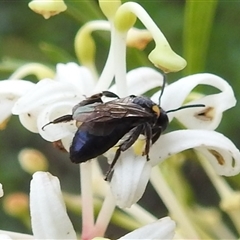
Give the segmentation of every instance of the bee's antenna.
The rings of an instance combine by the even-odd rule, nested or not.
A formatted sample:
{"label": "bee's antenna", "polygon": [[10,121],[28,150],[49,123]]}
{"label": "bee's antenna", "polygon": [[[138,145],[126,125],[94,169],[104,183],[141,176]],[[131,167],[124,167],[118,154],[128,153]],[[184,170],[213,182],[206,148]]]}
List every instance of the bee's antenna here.
{"label": "bee's antenna", "polygon": [[163,77],[163,82],[161,92],[159,98],[159,106],[161,106],[161,98],[163,94],[165,87],[167,79],[167,77],[165,73],[162,73]]}
{"label": "bee's antenna", "polygon": [[167,113],[174,112],[180,110],[188,108],[199,107],[205,107],[205,105],[203,104],[194,104],[190,105],[187,105],[179,107],[180,108],[172,109],[165,112]]}

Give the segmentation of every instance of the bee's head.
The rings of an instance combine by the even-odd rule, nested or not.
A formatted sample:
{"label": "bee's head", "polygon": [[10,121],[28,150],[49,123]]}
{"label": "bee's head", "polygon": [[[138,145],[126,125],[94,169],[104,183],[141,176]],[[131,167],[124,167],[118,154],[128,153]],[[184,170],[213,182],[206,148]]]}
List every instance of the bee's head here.
{"label": "bee's head", "polygon": [[164,110],[160,107],[160,113],[158,118],[157,121],[156,125],[161,126],[162,132],[166,129],[169,123],[169,121],[166,111]]}

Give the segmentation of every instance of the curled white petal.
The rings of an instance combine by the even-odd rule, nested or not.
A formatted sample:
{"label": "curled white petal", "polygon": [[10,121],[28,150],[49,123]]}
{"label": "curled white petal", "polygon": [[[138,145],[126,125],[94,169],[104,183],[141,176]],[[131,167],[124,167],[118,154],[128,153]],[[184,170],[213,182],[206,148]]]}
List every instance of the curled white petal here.
{"label": "curled white petal", "polygon": [[154,240],[152,239],[161,240],[161,239],[164,240],[173,239],[174,233],[174,232],[176,225],[174,221],[169,217],[165,217],[155,222],[151,223],[132,232],[120,238],[121,239],[145,239]]}
{"label": "curled white petal", "polygon": [[27,113],[23,113],[19,114],[19,119],[22,125],[27,129],[32,132],[37,133],[38,133],[37,120],[39,112],[39,110],[37,109],[33,110],[32,111]]}
{"label": "curled white petal", "polygon": [[43,128],[43,126],[50,122],[59,117],[67,114],[71,114],[72,107],[76,104],[75,100],[65,101],[57,102],[48,106],[41,111],[38,116],[37,123],[39,134],[45,139],[49,141],[56,141],[63,138],[67,136],[71,133],[75,133],[77,130],[77,128],[75,124],[75,121],[63,122],[65,123],[50,124]]}
{"label": "curled white petal", "polygon": [[[126,77],[127,79],[127,85],[129,94],[138,95],[136,96],[141,95],[154,88],[162,86],[163,80],[163,75],[161,74],[157,71],[151,68],[147,67],[141,67],[132,70],[128,72]],[[113,92],[117,92],[116,89],[116,85],[113,85],[109,90]],[[158,103],[158,98],[157,101]]]}
{"label": "curled white petal", "polygon": [[70,63],[64,64],[57,64],[56,68],[57,72],[55,78],[57,81],[66,83],[74,85],[79,95],[86,94],[84,95],[89,95],[93,89],[95,85],[95,81],[91,73],[87,68],[83,66],[79,66],[78,64],[71,62]]}
{"label": "curled white petal", "polygon": [[0,123],[10,116],[11,114],[11,110],[14,104],[18,99],[20,97],[25,93],[31,88],[34,86],[34,83],[28,81],[22,80],[4,80],[0,82]]}
{"label": "curled white petal", "polygon": [[[187,104],[194,104],[198,103],[205,104],[207,109],[212,109],[211,117],[207,118],[196,117],[198,113],[204,109],[198,108],[190,108],[183,110],[177,111],[173,113],[168,113],[170,122],[174,116],[188,128],[214,129],[218,126],[221,120],[222,116],[222,112],[232,107],[236,104],[236,100],[232,89],[230,85],[223,79],[213,74],[204,73],[202,74],[197,74],[188,76],[181,79],[166,87],[161,100],[161,105],[164,110],[168,110],[175,109],[181,106],[186,99],[189,94],[196,86],[200,84],[212,86],[221,91],[220,93],[214,94],[201,98],[196,101],[190,102]],[[159,93],[157,93],[151,98],[156,101],[159,96]]]}
{"label": "curled white petal", "polygon": [[76,234],[74,230],[71,222],[66,212],[66,209],[61,192],[60,185],[58,178],[54,177],[50,173],[42,172],[36,172],[33,176],[31,183],[30,196],[30,202],[31,220],[33,233],[35,238],[40,239],[77,239]]}
{"label": "curled white petal", "polygon": [[151,147],[150,154],[150,163],[154,166],[168,157],[184,150],[194,148],[202,152],[207,158],[213,166],[217,173],[221,175],[230,176],[237,175],[240,171],[240,152],[232,142],[227,138],[223,135],[219,133],[214,131],[202,130],[178,130],[161,136],[159,140]]}
{"label": "curled white petal", "polygon": [[137,156],[134,154],[132,149],[127,150],[127,151],[122,153],[116,164],[114,169],[114,173],[111,182],[111,186],[112,192],[115,198],[117,205],[122,208],[129,207],[140,199],[145,189],[149,179],[151,171],[151,164],[146,161],[146,157]]}
{"label": "curled white petal", "polygon": [[[18,114],[21,124],[30,131],[38,133],[41,129],[47,122],[39,126],[38,122],[42,124],[41,119],[39,121],[39,117],[42,111],[46,112],[50,106],[52,108],[57,104],[63,104],[63,106],[65,102],[70,102],[68,112],[70,111],[75,104],[79,102],[81,98],[78,95],[75,88],[72,84],[62,83],[57,82],[50,79],[45,79],[38,82],[35,86],[16,102],[12,110],[13,114]],[[52,112],[49,112],[49,115],[52,114]],[[48,140],[48,138],[44,138]]]}
{"label": "curled white petal", "polygon": [[190,129],[205,129],[212,130],[216,129],[219,125],[222,119],[223,113],[221,109],[217,106],[220,106],[224,100],[219,94],[213,94],[215,95],[210,95],[194,101],[189,102],[189,103],[185,105],[205,104],[205,107],[193,107],[180,110],[175,112],[171,115],[171,112],[170,115],[170,119],[172,115],[173,116],[187,128]]}
{"label": "curled white petal", "polygon": [[[72,99],[70,98],[77,99],[78,97],[78,93],[74,86],[72,84],[62,83],[57,82],[50,79],[46,79],[39,81],[36,85],[21,98],[17,101],[12,110],[13,114],[19,114],[29,112],[36,109],[37,108],[43,108],[47,106],[48,104],[52,104],[58,101],[61,101],[65,99]],[[75,101],[78,102],[78,100]]]}

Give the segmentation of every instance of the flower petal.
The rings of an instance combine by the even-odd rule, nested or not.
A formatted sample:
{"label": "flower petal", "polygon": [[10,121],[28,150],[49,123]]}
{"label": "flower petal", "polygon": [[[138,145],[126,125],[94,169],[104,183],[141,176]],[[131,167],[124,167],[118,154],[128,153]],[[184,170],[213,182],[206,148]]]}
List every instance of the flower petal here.
{"label": "flower petal", "polygon": [[33,83],[28,81],[22,80],[2,80],[4,81],[0,81],[0,123],[2,122],[11,115],[11,110],[14,104],[18,99],[20,97],[31,88],[35,84]]}
{"label": "flower petal", "polygon": [[37,110],[25,113],[23,113],[19,114],[19,119],[22,125],[27,129],[32,132],[37,133],[38,133],[37,120],[39,111]]}
{"label": "flower petal", "polygon": [[69,135],[61,139],[62,144],[63,146],[66,150],[67,151],[69,152],[69,149],[71,145],[73,140],[74,134],[69,134]]}
{"label": "flower petal", "polygon": [[33,233],[35,238],[40,239],[77,239],[76,234],[74,230],[71,222],[66,212],[66,209],[61,192],[60,186],[59,179],[53,176],[49,173],[43,172],[36,172],[33,176],[31,183],[30,196],[30,200],[31,220]]}
{"label": "flower petal", "polygon": [[[62,105],[60,104],[66,105],[65,104],[69,106],[69,109],[65,109],[59,112],[59,106],[58,109],[59,114],[62,112],[67,111],[67,112],[71,111],[73,106],[80,102],[81,98],[79,97],[75,87],[71,84],[57,82],[50,79],[44,79],[37,83],[35,86],[16,102],[12,110],[13,114],[19,115],[20,120],[23,126],[29,130],[33,132],[37,132],[41,131],[41,128],[45,123],[41,126],[38,125],[38,121],[39,115],[42,111],[48,110],[48,107],[54,108],[55,104]],[[53,118],[55,116],[49,111],[49,116],[51,113]]]}
{"label": "flower petal", "polygon": [[129,207],[140,199],[143,194],[149,179],[151,171],[151,164],[146,161],[146,157],[136,156],[131,148],[130,149],[122,153],[116,164],[114,169],[114,173],[111,182],[111,189],[116,201],[116,205],[122,208]]}
{"label": "flower petal", "polygon": [[78,130],[75,124],[75,121],[65,122],[63,123],[51,124],[43,128],[42,130],[43,126],[44,126],[55,119],[59,117],[67,114],[71,114],[71,111],[74,105],[75,105],[74,100],[70,101],[64,101],[54,103],[50,105],[45,108],[39,113],[37,121],[38,131],[41,136],[45,139],[49,141],[56,141],[65,137],[72,133],[74,133]]}
{"label": "flower petal", "polygon": [[95,85],[95,81],[91,73],[87,68],[83,66],[79,66],[79,65],[73,62],[69,62],[71,63],[63,64],[57,64],[56,71],[57,69],[56,77],[54,78],[58,81],[74,85],[79,95],[80,95],[84,94],[88,96],[92,91],[93,90]]}
{"label": "flower petal", "polygon": [[161,240],[161,239],[165,240],[169,239],[173,239],[174,233],[174,232],[176,225],[174,221],[169,217],[166,217],[140,228],[120,238],[121,239],[152,239]]}
{"label": "flower petal", "polygon": [[21,233],[8,231],[0,230],[0,240],[4,240],[11,239],[16,240],[23,239],[25,240],[30,239],[34,239],[34,237],[32,235],[24,234]]}
{"label": "flower petal", "polygon": [[62,83],[57,82],[50,79],[44,79],[40,81],[37,84],[21,98],[17,101],[12,110],[13,114],[19,114],[29,112],[36,109],[37,108],[43,108],[50,104],[67,99],[76,99],[76,103],[79,102],[77,89],[72,84]]}
{"label": "flower petal", "polygon": [[0,240],[10,240],[13,239],[9,236],[5,234],[1,234],[0,232]]}
{"label": "flower petal", "polygon": [[219,133],[214,131],[202,130],[178,130],[161,136],[159,140],[151,147],[150,152],[150,163],[154,166],[168,157],[184,150],[194,148],[204,154],[213,166],[217,173],[221,175],[230,176],[237,175],[240,171],[240,152],[232,142],[227,138],[223,135]]}
{"label": "flower petal", "polygon": [[[209,129],[214,129],[218,126],[220,122],[222,117],[222,113],[226,110],[232,107],[236,104],[236,100],[232,89],[230,85],[223,79],[213,74],[204,73],[202,74],[197,74],[188,76],[181,79],[166,87],[163,95],[161,101],[161,105],[164,110],[168,110],[175,109],[181,106],[186,99],[189,94],[196,86],[200,84],[212,86],[220,90],[220,93],[214,94],[201,98],[196,101],[188,102],[188,104],[193,104],[200,103],[206,105],[205,110],[208,116],[204,117],[202,110],[202,108],[190,108],[174,112],[168,114],[170,122],[173,117],[175,117],[183,124],[188,128]],[[156,101],[159,96],[159,91],[151,98]]]}
{"label": "flower petal", "polygon": [[[163,75],[157,71],[151,68],[147,67],[141,67],[132,70],[127,73],[127,82],[128,92],[129,94],[138,95],[136,96],[141,95],[154,88],[162,86],[163,80]],[[116,85],[113,85],[109,90],[113,92],[116,92]],[[158,98],[157,101],[158,103]]]}

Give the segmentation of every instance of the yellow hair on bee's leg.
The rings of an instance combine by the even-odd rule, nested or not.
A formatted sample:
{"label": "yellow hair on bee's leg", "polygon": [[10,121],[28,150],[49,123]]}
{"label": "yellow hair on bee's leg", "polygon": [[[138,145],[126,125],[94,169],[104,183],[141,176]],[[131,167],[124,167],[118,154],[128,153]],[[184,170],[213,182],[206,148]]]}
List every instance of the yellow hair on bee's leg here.
{"label": "yellow hair on bee's leg", "polygon": [[135,155],[140,156],[146,155],[145,154],[145,148],[146,142],[145,137],[141,136],[143,137],[140,136],[136,142],[134,143],[133,148]]}

